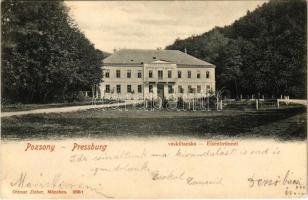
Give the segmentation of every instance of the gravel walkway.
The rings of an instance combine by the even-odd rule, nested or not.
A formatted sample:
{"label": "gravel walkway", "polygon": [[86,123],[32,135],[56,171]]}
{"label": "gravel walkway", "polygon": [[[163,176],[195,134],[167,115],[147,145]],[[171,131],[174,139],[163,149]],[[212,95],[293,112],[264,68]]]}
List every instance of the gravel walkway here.
{"label": "gravel walkway", "polygon": [[9,112],[1,112],[1,116],[2,118],[5,117],[16,116],[32,114],[49,113],[56,113],[71,112],[75,112],[83,110],[91,109],[96,108],[108,108],[116,106],[133,105],[131,104],[141,103],[144,101],[142,100],[127,100],[126,102],[120,103],[107,104],[97,105],[91,105],[77,106],[73,106],[54,108],[38,109],[25,111]]}

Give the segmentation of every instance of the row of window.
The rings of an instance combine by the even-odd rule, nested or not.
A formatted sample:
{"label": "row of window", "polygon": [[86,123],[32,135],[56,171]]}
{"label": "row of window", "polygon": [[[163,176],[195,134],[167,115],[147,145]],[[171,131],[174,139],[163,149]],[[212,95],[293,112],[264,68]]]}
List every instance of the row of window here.
{"label": "row of window", "polygon": [[[163,76],[163,72],[162,70],[158,70],[158,78],[161,79],[165,76]],[[120,70],[116,70],[116,78],[121,78],[121,74]],[[172,71],[170,70],[168,70],[167,78],[172,78]],[[192,78],[192,73],[191,71],[187,71],[187,78]],[[110,73],[111,72],[107,71],[105,73],[105,78],[109,78],[110,77]],[[137,76],[137,78],[142,78],[142,72],[140,71],[138,71]],[[153,78],[153,71],[151,70],[149,70],[149,78]],[[131,70],[128,70],[127,73],[127,78],[131,78]],[[182,78],[182,71],[178,71],[177,77],[180,78]],[[196,78],[201,78],[201,73],[199,72],[197,72]],[[208,70],[206,73],[206,78],[210,78],[210,74]]]}
{"label": "row of window", "polygon": [[[127,85],[127,93],[131,93],[136,92],[132,90],[132,86],[131,85]],[[105,93],[110,93],[112,92],[110,88],[110,85],[106,85],[105,88]],[[121,85],[116,85],[116,93],[121,93]],[[137,87],[137,91],[138,93],[142,93],[142,85],[138,85]]]}
{"label": "row of window", "polygon": [[[190,85],[189,84],[187,89],[188,93],[201,93],[201,85],[197,85],[197,88],[194,88]],[[174,89],[172,84],[171,86],[169,83],[168,88],[168,92],[169,94],[173,94],[174,93]],[[132,89],[132,85],[127,85],[127,93],[134,93],[134,91]],[[106,85],[105,88],[105,93],[111,93],[110,85]],[[121,85],[116,85],[116,93],[121,93]],[[178,92],[180,93],[184,93],[184,89],[180,84],[178,87]],[[142,85],[138,85],[137,87],[137,91],[138,93],[142,93]],[[149,85],[149,93],[153,93],[153,85]],[[209,91],[211,86],[207,85],[206,88],[207,91]]]}
{"label": "row of window", "polygon": [[[201,85],[197,85],[197,86],[198,87],[194,88],[190,85],[188,85],[187,89],[188,93],[201,93],[202,88]],[[184,93],[184,89],[180,84],[178,87],[178,92],[180,93]],[[208,84],[206,87],[206,91],[210,91],[210,87]]]}
{"label": "row of window", "polygon": [[[116,70],[116,76],[117,78],[121,78],[121,74],[120,70]],[[139,72],[138,70],[137,77],[138,78],[142,78],[142,74],[141,69]],[[110,73],[111,72],[107,71],[105,73],[105,78],[110,78]],[[131,70],[128,70],[127,73],[127,78],[131,78]]]}

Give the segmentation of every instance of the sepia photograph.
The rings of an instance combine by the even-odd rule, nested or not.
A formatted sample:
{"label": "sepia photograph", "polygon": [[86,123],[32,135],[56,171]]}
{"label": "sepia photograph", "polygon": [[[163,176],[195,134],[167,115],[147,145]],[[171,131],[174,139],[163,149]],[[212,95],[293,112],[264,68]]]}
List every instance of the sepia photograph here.
{"label": "sepia photograph", "polygon": [[2,0],[1,5],[1,97],[0,198],[21,198],[46,199],[55,198],[71,199],[96,198],[296,198],[307,197],[307,4],[306,0],[170,1],[26,1]]}

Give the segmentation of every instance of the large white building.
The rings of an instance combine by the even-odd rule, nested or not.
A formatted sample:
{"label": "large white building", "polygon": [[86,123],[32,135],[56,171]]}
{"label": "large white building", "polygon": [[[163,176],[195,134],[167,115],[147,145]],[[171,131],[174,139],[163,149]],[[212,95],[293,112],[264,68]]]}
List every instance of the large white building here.
{"label": "large white building", "polygon": [[214,65],[177,50],[145,50],[123,49],[117,51],[103,61],[103,81],[100,87],[101,98],[124,99],[161,98],[172,98],[183,97],[183,99],[200,97],[208,95],[209,92],[215,90],[215,67]]}

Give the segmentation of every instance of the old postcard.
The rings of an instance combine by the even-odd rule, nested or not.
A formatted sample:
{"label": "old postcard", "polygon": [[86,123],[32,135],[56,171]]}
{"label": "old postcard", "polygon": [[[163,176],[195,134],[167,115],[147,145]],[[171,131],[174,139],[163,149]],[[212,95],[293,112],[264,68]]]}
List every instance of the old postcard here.
{"label": "old postcard", "polygon": [[2,0],[1,5],[1,96],[0,198],[5,199],[70,199],[141,198],[145,199],[166,198],[299,198],[307,196],[307,4],[305,0],[207,1],[20,1]]}

